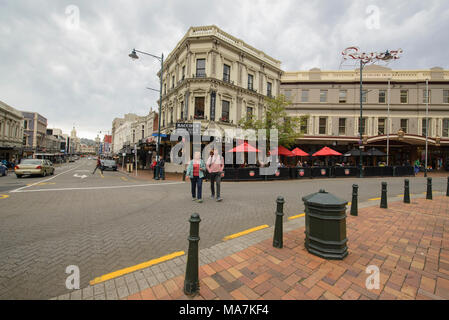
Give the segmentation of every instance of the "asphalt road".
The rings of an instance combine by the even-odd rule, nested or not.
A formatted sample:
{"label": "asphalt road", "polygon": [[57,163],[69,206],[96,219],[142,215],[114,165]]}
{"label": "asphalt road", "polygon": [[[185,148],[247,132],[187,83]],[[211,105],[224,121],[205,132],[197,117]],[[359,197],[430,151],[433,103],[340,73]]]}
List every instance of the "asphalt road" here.
{"label": "asphalt road", "polygon": [[[389,198],[394,198],[403,193],[403,178],[327,179],[263,182],[222,183],[223,202],[218,203],[210,199],[209,182],[203,186],[204,204],[199,204],[191,201],[190,184],[176,181],[147,181],[137,180],[119,172],[92,173],[96,161],[85,159],[58,167],[53,177],[16,179],[14,173],[0,179],[0,299],[46,299],[70,292],[65,287],[67,265],[77,265],[81,270],[81,288],[88,286],[89,281],[99,276],[180,250],[187,251],[188,219],[193,212],[200,213],[202,221],[200,225],[200,248],[207,248],[222,241],[225,236],[264,224],[273,225],[276,197],[282,195],[286,201],[284,210],[286,217],[297,215],[304,211],[301,197],[323,189],[351,202],[353,182],[359,185],[359,203],[380,197],[381,181],[387,181]],[[421,194],[426,191],[426,180],[422,178],[411,178],[411,194]],[[434,178],[433,191],[446,191],[446,178]]]}

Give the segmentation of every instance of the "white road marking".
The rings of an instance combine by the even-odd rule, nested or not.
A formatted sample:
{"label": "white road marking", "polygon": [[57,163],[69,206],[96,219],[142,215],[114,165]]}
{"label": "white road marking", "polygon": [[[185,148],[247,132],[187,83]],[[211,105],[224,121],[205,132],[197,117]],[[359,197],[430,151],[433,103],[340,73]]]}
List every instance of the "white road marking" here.
{"label": "white road marking", "polygon": [[25,192],[20,190],[27,188],[28,188],[41,183],[49,181],[56,178],[57,177],[61,175],[74,170],[80,167],[81,165],[76,167],[58,174],[50,178],[43,180],[41,180],[35,183],[10,191],[10,193],[23,192]]}
{"label": "white road marking", "polygon": [[83,179],[87,177],[86,175],[78,176],[80,175],[77,174],[73,175],[74,177]]}
{"label": "white road marking", "polygon": [[64,191],[85,190],[90,190],[109,189],[130,188],[142,187],[155,186],[164,186],[168,185],[185,184],[185,182],[176,182],[172,183],[165,183],[149,184],[135,185],[117,186],[95,187],[72,188],[47,189],[25,190],[23,191],[18,189],[10,192],[20,193],[39,192],[60,191]]}

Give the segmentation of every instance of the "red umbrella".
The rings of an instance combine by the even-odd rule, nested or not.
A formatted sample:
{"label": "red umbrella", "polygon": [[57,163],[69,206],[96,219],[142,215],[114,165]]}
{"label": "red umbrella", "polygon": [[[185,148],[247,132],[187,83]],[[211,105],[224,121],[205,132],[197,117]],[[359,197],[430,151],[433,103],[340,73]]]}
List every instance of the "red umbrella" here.
{"label": "red umbrella", "polygon": [[308,156],[310,155],[299,148],[294,148],[296,149],[292,150],[292,153],[296,156],[301,156],[299,157]]}
{"label": "red umbrella", "polygon": [[240,145],[228,151],[229,152],[233,152],[237,153],[238,152],[253,152],[257,153],[261,151],[256,148],[255,148],[246,142],[245,142]]}
{"label": "red umbrella", "polygon": [[312,155],[315,157],[320,156],[341,156],[342,154],[330,148],[326,147],[324,147],[324,148]]}
{"label": "red umbrella", "polygon": [[294,157],[295,155],[295,154],[286,148],[282,146],[280,146],[276,149],[278,150],[274,149],[271,151],[270,152],[270,156],[271,154],[275,155],[279,153],[279,155],[290,157]]}

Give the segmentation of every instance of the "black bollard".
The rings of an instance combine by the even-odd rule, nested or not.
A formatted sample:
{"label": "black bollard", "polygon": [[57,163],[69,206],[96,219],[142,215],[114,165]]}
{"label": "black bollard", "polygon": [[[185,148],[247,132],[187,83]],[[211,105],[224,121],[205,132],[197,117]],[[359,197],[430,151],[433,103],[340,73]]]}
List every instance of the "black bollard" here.
{"label": "black bollard", "polygon": [[350,214],[353,216],[358,216],[358,188],[359,188],[357,184],[354,184],[353,187],[352,200],[351,205],[351,209]]}
{"label": "black bollard", "polygon": [[186,179],[186,170],[184,170],[183,173],[182,181],[185,181]]}
{"label": "black bollard", "polygon": [[448,176],[447,185],[447,191],[446,196],[449,197],[449,178]]}
{"label": "black bollard", "polygon": [[382,182],[382,188],[381,201],[380,208],[388,209],[387,200],[387,182]]}
{"label": "black bollard", "polygon": [[283,217],[284,215],[283,210],[283,206],[285,202],[283,197],[279,196],[276,201],[277,203],[275,226],[273,242],[273,247],[278,248],[283,248]]}
{"label": "black bollard", "polygon": [[410,202],[410,196],[409,183],[409,179],[405,179],[404,184],[404,201],[403,199],[404,203],[405,203],[409,204]]}
{"label": "black bollard", "polygon": [[427,180],[427,192],[426,199],[428,200],[432,200],[432,178],[428,177]]}
{"label": "black bollard", "polygon": [[188,238],[189,244],[187,262],[185,279],[184,284],[184,293],[187,295],[194,295],[198,293],[199,289],[199,260],[198,243],[200,239],[199,234],[199,224],[201,220],[199,214],[195,213],[189,218],[190,226],[190,234]]}

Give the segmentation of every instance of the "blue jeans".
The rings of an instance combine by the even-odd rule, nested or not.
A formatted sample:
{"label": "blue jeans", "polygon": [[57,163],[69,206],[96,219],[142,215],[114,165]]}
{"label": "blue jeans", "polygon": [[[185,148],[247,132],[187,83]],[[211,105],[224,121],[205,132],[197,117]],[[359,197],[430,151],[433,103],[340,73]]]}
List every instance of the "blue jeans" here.
{"label": "blue jeans", "polygon": [[191,178],[191,188],[192,196],[193,198],[202,199],[202,182],[203,178],[196,177],[192,177],[194,178]]}
{"label": "blue jeans", "polygon": [[163,167],[159,167],[159,177],[161,180],[165,180],[165,168]]}

